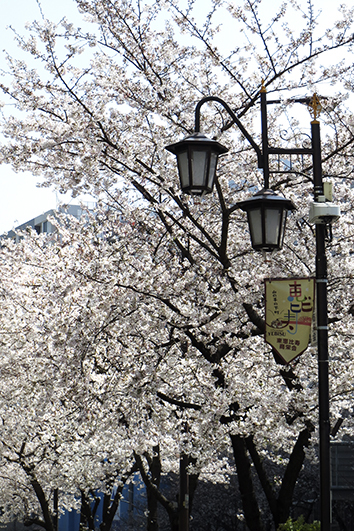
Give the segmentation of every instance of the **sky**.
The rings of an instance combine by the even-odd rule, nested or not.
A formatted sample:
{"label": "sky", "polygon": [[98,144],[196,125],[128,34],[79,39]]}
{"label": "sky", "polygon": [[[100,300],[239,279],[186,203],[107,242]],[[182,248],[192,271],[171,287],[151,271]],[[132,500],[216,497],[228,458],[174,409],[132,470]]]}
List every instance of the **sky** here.
{"label": "sky", "polygon": [[[65,203],[78,204],[78,199],[72,199],[69,195],[65,196],[59,195],[52,189],[37,187],[38,179],[29,173],[14,173],[9,166],[0,165],[0,235],[21,224],[57,206],[58,202]],[[36,0],[1,0],[0,43],[0,69],[6,69],[4,50],[14,56],[18,55],[18,50],[11,30],[6,28],[11,25],[20,33],[26,23],[40,18],[40,11]],[[81,17],[73,0],[41,0],[41,4],[44,15],[51,20],[58,21],[64,16],[80,25]],[[92,199],[83,196],[83,200]]]}

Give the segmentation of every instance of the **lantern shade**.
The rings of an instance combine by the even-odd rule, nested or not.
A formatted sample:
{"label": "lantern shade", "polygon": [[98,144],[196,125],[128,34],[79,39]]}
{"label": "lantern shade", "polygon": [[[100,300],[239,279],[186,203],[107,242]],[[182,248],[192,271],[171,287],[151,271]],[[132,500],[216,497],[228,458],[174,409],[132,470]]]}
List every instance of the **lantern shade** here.
{"label": "lantern shade", "polygon": [[238,207],[247,213],[252,245],[253,249],[268,252],[281,249],[282,247],[286,223],[287,211],[296,209],[294,204],[289,200],[276,194],[273,190],[267,189],[262,189],[249,199],[238,203]]}
{"label": "lantern shade", "polygon": [[167,146],[166,149],[176,155],[182,192],[197,195],[202,195],[212,192],[214,183],[217,165],[218,157],[221,153],[225,153],[229,150],[216,141],[208,138],[199,132],[185,138],[180,142]]}

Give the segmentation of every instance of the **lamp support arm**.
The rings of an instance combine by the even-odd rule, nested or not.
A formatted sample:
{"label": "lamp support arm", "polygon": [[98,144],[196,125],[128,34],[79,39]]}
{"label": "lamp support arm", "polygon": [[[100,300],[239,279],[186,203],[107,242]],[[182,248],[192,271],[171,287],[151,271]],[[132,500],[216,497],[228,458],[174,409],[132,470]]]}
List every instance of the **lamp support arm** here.
{"label": "lamp support arm", "polygon": [[233,121],[237,126],[256,152],[258,160],[258,167],[264,169],[264,158],[262,152],[260,148],[255,142],[251,136],[245,128],[239,119],[226,102],[220,98],[215,96],[207,96],[200,100],[196,106],[195,111],[195,131],[196,133],[200,132],[200,111],[203,104],[210,101],[214,101],[221,104],[225,109],[231,117]]}

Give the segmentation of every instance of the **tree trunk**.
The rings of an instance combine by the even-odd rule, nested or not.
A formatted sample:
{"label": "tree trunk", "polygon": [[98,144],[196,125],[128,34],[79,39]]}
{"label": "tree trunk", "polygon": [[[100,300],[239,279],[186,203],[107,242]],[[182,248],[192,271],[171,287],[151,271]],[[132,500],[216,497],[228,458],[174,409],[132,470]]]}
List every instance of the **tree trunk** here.
{"label": "tree trunk", "polygon": [[83,492],[81,492],[81,501],[80,524],[80,531],[88,530],[91,531],[95,531],[94,520],[94,516],[97,509],[97,500],[95,501],[95,505],[92,510],[90,502],[87,498],[86,494]]}
{"label": "tree trunk", "polygon": [[[104,497],[103,509],[102,514],[102,521],[99,527],[100,531],[110,531],[113,523],[113,521],[121,500],[124,487],[131,475],[132,475],[139,469],[135,463],[128,472],[123,476],[121,476],[120,484],[116,489],[113,498],[111,494],[106,494]],[[110,487],[113,494],[113,482]]]}
{"label": "tree trunk", "polygon": [[[147,489],[148,518],[147,527],[147,531],[158,531],[158,500],[156,494],[156,492],[150,489]],[[160,485],[161,471],[161,466],[159,446],[158,445],[153,447],[153,457],[149,464],[149,468],[151,476],[151,481],[158,489]]]}
{"label": "tree trunk", "polygon": [[58,531],[59,515],[58,509],[59,503],[58,489],[54,489],[53,496],[53,526],[55,531]]}
{"label": "tree trunk", "polygon": [[263,531],[264,528],[259,509],[256,497],[254,492],[251,474],[251,465],[247,453],[245,439],[238,435],[230,435],[233,449],[240,491],[245,519],[248,527],[250,531]]}
{"label": "tree trunk", "polygon": [[44,492],[40,484],[37,479],[34,471],[32,467],[27,465],[20,461],[20,465],[28,476],[31,485],[36,495],[38,500],[41,507],[42,513],[44,519],[43,523],[40,519],[34,519],[31,523],[39,525],[48,531],[55,531],[53,515],[51,512],[49,505]]}
{"label": "tree trunk", "polygon": [[289,517],[290,509],[292,503],[295,486],[305,458],[304,448],[308,446],[312,431],[314,430],[313,426],[309,426],[300,432],[297,440],[295,444],[285,471],[282,482],[277,501],[277,511],[274,520],[276,527],[277,528],[280,523],[285,523]]}
{"label": "tree trunk", "polygon": [[291,454],[282,481],[281,487],[277,498],[267,477],[257,450],[252,437],[248,437],[245,441],[249,452],[253,461],[257,474],[264,492],[266,496],[276,529],[281,523],[285,523],[289,517],[295,486],[303,464],[305,456],[304,447],[308,446],[310,437],[314,426],[310,425],[300,432]]}
{"label": "tree trunk", "polygon": [[[170,522],[171,527],[171,531],[179,531],[179,513],[175,503],[167,499],[160,491],[156,484],[154,484],[145,469],[141,456],[134,452],[135,459],[141,475],[143,481],[146,487],[148,495],[149,497],[149,491],[152,491],[158,502],[162,504],[166,511],[167,511]],[[152,463],[152,458],[145,453],[145,457],[148,462],[150,467]],[[159,459],[159,455],[155,453],[155,458]]]}
{"label": "tree trunk", "polygon": [[179,531],[179,512],[177,511],[173,511],[175,512],[170,511],[168,514],[169,518],[171,531]]}
{"label": "tree trunk", "polygon": [[187,468],[189,463],[189,459],[186,454],[182,453],[180,456],[180,467],[179,490],[179,527],[180,531],[189,531],[189,518],[190,514],[189,499],[189,475],[187,472]]}

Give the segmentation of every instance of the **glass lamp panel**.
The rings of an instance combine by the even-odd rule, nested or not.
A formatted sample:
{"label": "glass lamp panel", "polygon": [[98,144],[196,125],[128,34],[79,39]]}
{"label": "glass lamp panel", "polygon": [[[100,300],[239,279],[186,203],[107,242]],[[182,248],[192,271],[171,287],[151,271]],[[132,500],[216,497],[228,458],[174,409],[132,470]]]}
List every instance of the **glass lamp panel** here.
{"label": "glass lamp panel", "polygon": [[282,209],[267,208],[266,206],[265,211],[265,234],[266,238],[265,242],[267,245],[278,246],[281,227],[282,221],[281,216],[282,218]]}
{"label": "glass lamp panel", "polygon": [[217,161],[218,159],[218,154],[214,152],[211,152],[210,157],[209,173],[208,178],[208,188],[212,189],[216,172]]}
{"label": "glass lamp panel", "polygon": [[256,246],[262,245],[263,238],[262,229],[262,212],[261,207],[257,209],[253,209],[248,211],[249,226],[250,230],[251,238],[253,247]]}
{"label": "glass lamp panel", "polygon": [[192,150],[191,154],[192,174],[192,187],[201,187],[206,185],[207,177],[207,171],[209,150],[205,151],[206,150]]}
{"label": "glass lamp panel", "polygon": [[183,189],[189,186],[189,172],[188,155],[188,151],[183,151],[177,154],[177,159],[179,172],[181,183],[181,188]]}

